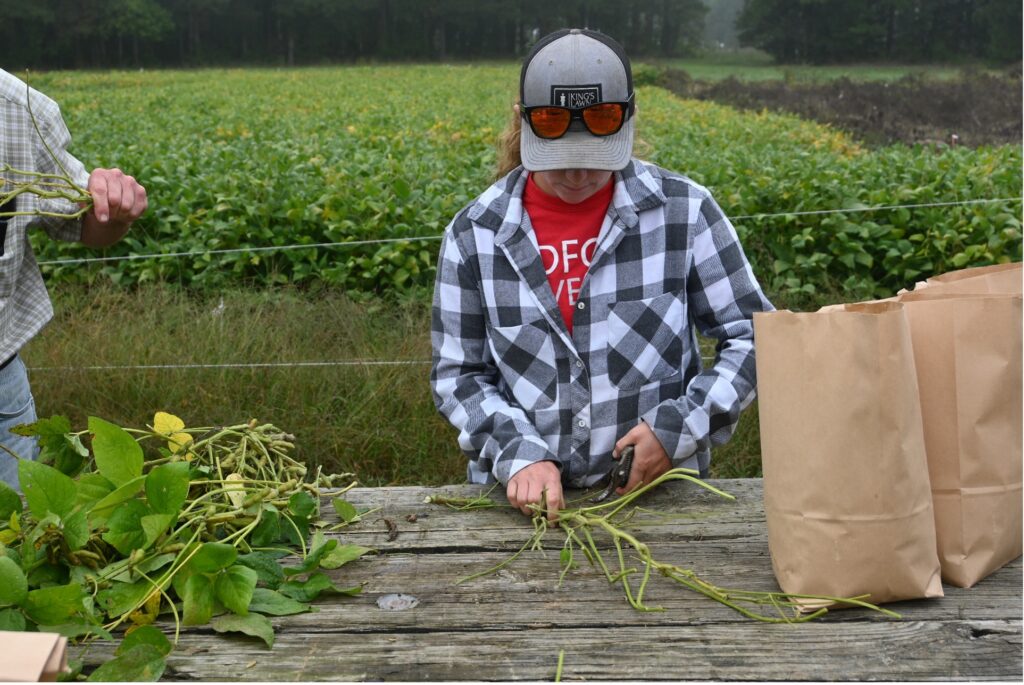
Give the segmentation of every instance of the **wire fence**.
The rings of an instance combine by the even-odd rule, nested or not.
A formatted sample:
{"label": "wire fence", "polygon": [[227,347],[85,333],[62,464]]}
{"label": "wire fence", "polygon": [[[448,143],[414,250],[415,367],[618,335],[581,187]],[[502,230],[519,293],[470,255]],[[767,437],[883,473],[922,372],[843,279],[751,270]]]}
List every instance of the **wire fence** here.
{"label": "wire fence", "polygon": [[[134,254],[114,256],[63,259],[40,261],[39,266],[50,266],[138,260],[162,258],[178,258],[240,254],[247,254],[308,249],[323,249],[424,241],[434,241],[442,239],[440,235],[393,238],[270,246],[261,246],[212,250],[201,250],[161,253]],[[733,222],[742,220],[851,213],[942,207],[992,203],[1015,202],[1021,201],[1021,197],[1013,198],[980,199],[927,203],[848,208],[844,209],[810,210],[742,215],[730,217]]]}
{"label": "wire fence", "polygon": [[[291,369],[337,367],[387,367],[429,365],[431,360],[358,360],[317,361],[162,364],[95,365],[83,366],[38,366],[29,368],[31,372],[108,371],[141,371],[218,370]],[[255,247],[166,253],[136,254],[118,256],[40,261],[40,265],[65,265],[161,258],[180,258],[211,255],[243,254],[304,249],[324,249],[408,242],[441,240],[441,235],[397,238]],[[1008,198],[960,200],[954,201],[823,210],[812,210],[740,215],[731,217],[732,222],[753,219],[868,212],[957,206],[992,203],[1021,202],[1021,197]],[[701,357],[705,363],[713,362],[713,357]]]}

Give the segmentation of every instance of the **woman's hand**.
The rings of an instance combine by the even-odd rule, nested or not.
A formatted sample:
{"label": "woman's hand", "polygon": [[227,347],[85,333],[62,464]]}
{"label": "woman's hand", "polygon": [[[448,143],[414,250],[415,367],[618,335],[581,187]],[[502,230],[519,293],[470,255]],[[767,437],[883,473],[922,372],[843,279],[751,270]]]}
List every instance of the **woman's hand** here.
{"label": "woman's hand", "polygon": [[565,507],[560,471],[555,462],[546,460],[529,465],[517,472],[509,481],[506,491],[507,498],[512,505],[528,516],[532,516],[534,512],[530,505],[538,505],[547,512],[547,519],[552,522],[557,521],[559,510]]}
{"label": "woman's hand", "polygon": [[647,423],[642,421],[615,443],[614,457],[618,458],[624,448],[629,445],[633,445],[634,449],[633,464],[629,479],[625,486],[616,490],[617,494],[622,495],[634,489],[640,485],[650,483],[672,468],[671,461],[664,448]]}

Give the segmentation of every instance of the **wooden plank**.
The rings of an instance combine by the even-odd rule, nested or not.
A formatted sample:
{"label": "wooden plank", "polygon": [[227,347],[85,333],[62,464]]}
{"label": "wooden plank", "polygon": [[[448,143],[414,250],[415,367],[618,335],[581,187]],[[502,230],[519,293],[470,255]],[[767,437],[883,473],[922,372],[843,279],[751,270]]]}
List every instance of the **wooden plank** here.
{"label": "wooden plank", "polygon": [[[597,628],[555,627],[530,630],[384,631],[371,635],[349,632],[343,622],[315,635],[285,628],[270,651],[258,641],[239,637],[188,634],[168,660],[167,679],[224,681],[242,679],[292,681],[403,680],[537,681],[553,679],[560,649],[565,651],[563,680],[1021,680],[1021,639],[1020,624],[1000,621],[811,624],[798,626],[729,625],[659,626]],[[104,657],[108,647],[92,650],[90,660]]]}

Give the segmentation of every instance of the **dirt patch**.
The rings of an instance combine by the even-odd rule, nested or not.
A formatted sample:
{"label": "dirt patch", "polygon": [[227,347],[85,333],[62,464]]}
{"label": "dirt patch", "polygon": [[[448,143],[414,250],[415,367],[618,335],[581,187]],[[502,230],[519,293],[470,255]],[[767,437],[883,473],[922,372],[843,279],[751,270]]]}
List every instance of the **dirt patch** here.
{"label": "dirt patch", "polygon": [[658,84],[683,97],[712,101],[744,109],[782,111],[844,129],[869,145],[884,145],[892,143],[978,146],[987,145],[1020,144],[1022,140],[1021,70],[1017,68],[1000,75],[979,72],[967,73],[955,80],[945,81],[909,76],[894,82],[857,82],[842,78],[822,84],[793,84],[782,81],[747,82],[731,78],[718,82],[695,81],[684,71],[667,69],[660,74]]}

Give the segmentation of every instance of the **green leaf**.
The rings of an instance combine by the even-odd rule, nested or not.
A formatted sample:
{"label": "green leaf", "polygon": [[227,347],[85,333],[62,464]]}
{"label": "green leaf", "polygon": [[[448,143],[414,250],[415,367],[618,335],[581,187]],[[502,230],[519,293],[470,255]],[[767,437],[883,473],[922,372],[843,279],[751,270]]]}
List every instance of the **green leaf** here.
{"label": "green leaf", "polygon": [[56,415],[48,419],[44,418],[30,424],[23,424],[12,429],[13,433],[26,436],[37,436],[40,449],[39,460],[45,463],[52,463],[57,470],[70,476],[76,475],[84,465],[89,452],[82,444],[78,436],[71,433],[71,422],[64,416]]}
{"label": "green leaf", "polygon": [[74,551],[80,549],[86,545],[91,535],[91,531],[85,510],[79,510],[64,519],[62,523],[62,530],[64,539],[70,550]]}
{"label": "green leaf", "polygon": [[360,518],[358,511],[352,504],[341,498],[333,498],[332,503],[335,510],[340,519],[347,523],[357,522]]}
{"label": "green leaf", "polygon": [[319,539],[314,541],[314,547],[298,566],[284,568],[284,572],[286,576],[292,576],[310,572],[319,567],[321,559],[328,553],[333,551],[338,546],[338,541],[333,539],[323,543],[323,534],[318,532]]}
{"label": "green leaf", "polygon": [[306,492],[300,491],[292,495],[289,499],[288,507],[290,512],[296,516],[307,518],[315,512],[316,506],[315,500]]}
{"label": "green leaf", "polygon": [[27,626],[25,617],[19,609],[12,608],[0,609],[0,630],[4,631],[19,632],[25,631]]}
{"label": "green leaf", "polygon": [[151,507],[155,512],[165,514],[178,514],[187,498],[190,484],[188,463],[183,461],[169,463],[153,468],[145,479],[145,491]]}
{"label": "green leaf", "polygon": [[177,518],[177,514],[161,514],[144,515],[140,521],[145,537],[143,548],[148,548],[160,537]]}
{"label": "green leaf", "polygon": [[255,612],[277,616],[284,616],[307,612],[312,610],[311,604],[300,602],[272,590],[264,588],[255,588],[248,609]]}
{"label": "green leaf", "polygon": [[68,584],[70,573],[68,567],[61,564],[51,563],[45,563],[45,552],[40,552],[31,570],[26,570],[25,562],[32,563],[28,555],[22,561],[22,569],[26,571],[29,588],[40,588]]}
{"label": "green leaf", "polygon": [[136,569],[141,573],[149,574],[172,562],[177,558],[177,554],[173,553],[163,553],[148,558],[137,565]]}
{"label": "green leaf", "polygon": [[265,552],[255,552],[238,556],[237,563],[252,569],[257,573],[259,581],[271,588],[277,588],[280,583],[284,581],[285,576],[282,568],[277,560],[278,556]]}
{"label": "green leaf", "polygon": [[17,435],[29,437],[36,436],[41,438],[46,437],[61,436],[71,431],[71,424],[69,419],[61,415],[55,415],[49,418],[43,418],[31,423],[17,425],[11,428],[10,432]]}
{"label": "green leaf", "polygon": [[3,555],[0,559],[0,604],[5,606],[22,604],[28,596],[28,585],[26,576],[18,564],[12,559]]}
{"label": "green leaf", "polygon": [[270,545],[281,538],[281,526],[280,515],[275,507],[267,505],[262,508],[260,516],[260,520],[253,530],[251,539],[253,547],[264,547]]}
{"label": "green leaf", "polygon": [[203,543],[189,562],[190,568],[202,573],[213,573],[231,566],[237,558],[237,551],[234,546],[223,543]]}
{"label": "green leaf", "polygon": [[213,612],[214,590],[213,582],[207,574],[197,573],[188,578],[184,585],[183,604],[183,625],[203,625],[209,622]]}
{"label": "green leaf", "polygon": [[335,569],[368,553],[374,552],[375,550],[357,545],[351,544],[339,545],[324,556],[320,562],[320,567],[326,569]]}
{"label": "green leaf", "polygon": [[247,635],[260,638],[267,644],[268,648],[273,648],[274,638],[273,626],[267,617],[256,613],[250,613],[243,616],[235,614],[227,614],[216,617],[209,622],[216,632],[240,632]]}
{"label": "green leaf", "polygon": [[119,655],[123,654],[136,646],[146,644],[155,647],[162,655],[166,656],[173,650],[173,646],[164,633],[153,625],[139,627],[127,633],[115,653]]}
{"label": "green leaf", "polygon": [[237,614],[244,615],[248,613],[248,609],[258,578],[256,571],[241,565],[234,565],[217,575],[214,591],[215,597],[230,610]]}
{"label": "green leaf", "polygon": [[97,527],[103,524],[123,503],[132,499],[143,488],[145,478],[140,476],[119,487],[98,501],[89,512],[89,517],[92,524]]}
{"label": "green leaf", "polygon": [[348,595],[350,596],[359,594],[363,589],[359,586],[348,588],[338,588],[327,575],[320,572],[312,574],[306,581],[292,580],[282,584],[279,589],[280,593],[299,601],[310,602],[323,593]]}
{"label": "green leaf", "polygon": [[151,644],[139,644],[132,647],[113,659],[103,664],[86,679],[91,682],[154,682],[160,680],[166,667],[166,658],[159,648]]}
{"label": "green leaf", "polygon": [[92,472],[83,474],[77,478],[78,492],[76,504],[87,510],[92,510],[98,502],[115,490],[114,485],[99,473]]}
{"label": "green leaf", "polygon": [[141,446],[122,428],[96,417],[89,417],[88,422],[89,431],[94,435],[92,444],[97,470],[117,486],[122,486],[141,476],[144,458]]}
{"label": "green leaf", "polygon": [[[20,514],[23,509],[21,498],[16,491],[5,482],[0,479],[0,521],[8,521],[14,513]],[[0,458],[5,458],[1,455]]]}
{"label": "green leaf", "polygon": [[395,178],[392,183],[393,189],[397,198],[404,201],[410,197],[411,191],[410,185],[403,178]]}
{"label": "green leaf", "polygon": [[30,511],[37,519],[41,519],[51,512],[62,518],[70,513],[75,506],[77,495],[76,485],[72,479],[54,468],[35,461],[21,460],[18,464],[18,473],[21,486]]}
{"label": "green leaf", "polygon": [[107,615],[112,618],[117,618],[133,610],[146,599],[154,588],[149,582],[143,579],[133,583],[121,582],[113,582],[110,587],[97,593],[96,602]]}
{"label": "green leaf", "polygon": [[142,527],[141,519],[150,513],[149,509],[141,500],[129,500],[116,509],[111,515],[107,522],[108,531],[102,535],[102,539],[112,545],[124,556],[128,556],[136,549],[144,548],[146,540],[146,534]]}
{"label": "green leaf", "polygon": [[41,625],[57,625],[67,623],[68,619],[82,611],[84,607],[85,591],[83,587],[75,582],[67,585],[50,586],[30,591],[22,606],[27,617]]}

